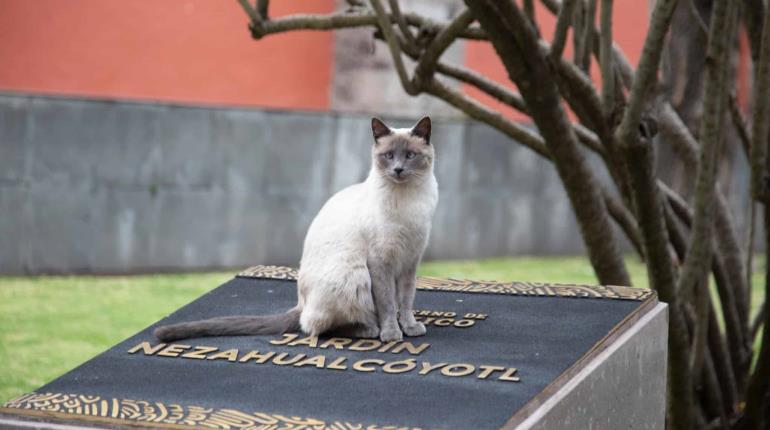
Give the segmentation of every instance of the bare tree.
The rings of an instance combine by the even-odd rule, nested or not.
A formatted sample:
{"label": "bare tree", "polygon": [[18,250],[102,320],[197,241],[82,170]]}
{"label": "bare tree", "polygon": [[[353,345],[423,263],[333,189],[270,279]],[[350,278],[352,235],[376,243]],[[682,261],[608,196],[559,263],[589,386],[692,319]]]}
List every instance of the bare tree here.
{"label": "bare tree", "polygon": [[[641,56],[635,71],[612,38],[612,0],[540,0],[557,19],[551,45],[544,40],[535,18],[533,1],[465,0],[467,7],[449,22],[438,22],[414,13],[402,13],[397,0],[389,0],[387,7],[379,0],[349,0],[347,9],[329,14],[306,14],[270,19],[267,0],[238,0],[249,18],[252,38],[297,30],[332,30],[369,26],[388,48],[402,87],[409,95],[430,94],[510,137],[512,144],[524,145],[553,163],[566,190],[598,281],[607,284],[631,284],[612,224],[617,225],[646,263],[650,286],[670,305],[668,423],[671,429],[712,428],[754,429],[770,423],[770,330],[764,329],[758,352],[751,350],[761,328],[770,326],[767,304],[770,293],[770,270],[765,283],[765,303],[752,322],[750,312],[752,246],[742,250],[738,232],[716,176],[723,147],[738,139],[751,164],[753,201],[762,206],[770,201],[767,148],[770,116],[770,17],[762,0],[726,1],[690,0],[656,0]],[[458,38],[485,41],[495,49],[518,93],[464,66],[442,62],[442,55]],[[734,46],[738,32],[746,29],[753,59],[753,103],[747,119],[735,102]],[[655,167],[655,152],[665,145],[677,155],[692,192],[679,193],[662,181]],[[447,84],[448,80],[465,83],[530,117],[538,131],[530,130]],[[663,54],[685,51],[690,72],[668,66],[660,83]],[[599,155],[615,187],[604,186],[586,160],[589,151]],[[602,87],[598,88],[587,73],[593,56],[600,66]],[[568,33],[572,32],[574,58],[563,58]],[[764,211],[765,242],[770,247],[770,211]],[[719,295],[714,299],[708,292],[711,278]],[[414,68],[406,67],[405,56],[415,61]],[[571,121],[564,102],[578,119]],[[684,104],[684,91],[693,96]],[[593,25],[598,12],[600,26]]]}

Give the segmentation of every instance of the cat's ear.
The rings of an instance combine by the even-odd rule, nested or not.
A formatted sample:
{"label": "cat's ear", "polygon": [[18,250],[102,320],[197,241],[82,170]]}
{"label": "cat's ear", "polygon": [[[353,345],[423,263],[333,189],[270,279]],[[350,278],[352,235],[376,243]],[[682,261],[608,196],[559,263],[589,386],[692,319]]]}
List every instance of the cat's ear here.
{"label": "cat's ear", "polygon": [[379,119],[375,117],[376,118],[372,118],[372,123],[371,121],[373,135],[376,143],[379,138],[386,136],[392,133],[392,131],[384,122]]}
{"label": "cat's ear", "polygon": [[431,121],[429,116],[425,116],[412,128],[411,133],[412,135],[425,139],[426,144],[430,144],[431,128]]}

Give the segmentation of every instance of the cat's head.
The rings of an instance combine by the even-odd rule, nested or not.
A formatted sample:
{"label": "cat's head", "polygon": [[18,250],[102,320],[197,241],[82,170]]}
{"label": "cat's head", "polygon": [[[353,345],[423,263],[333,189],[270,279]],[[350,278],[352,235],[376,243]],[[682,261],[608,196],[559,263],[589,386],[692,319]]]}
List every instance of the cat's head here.
{"label": "cat's head", "polygon": [[374,140],[372,151],[374,166],[381,176],[397,184],[403,184],[422,179],[432,172],[434,155],[434,149],[430,141],[431,131],[431,120],[426,115],[411,128],[395,129],[389,127],[382,121],[377,118],[372,118],[372,129]]}

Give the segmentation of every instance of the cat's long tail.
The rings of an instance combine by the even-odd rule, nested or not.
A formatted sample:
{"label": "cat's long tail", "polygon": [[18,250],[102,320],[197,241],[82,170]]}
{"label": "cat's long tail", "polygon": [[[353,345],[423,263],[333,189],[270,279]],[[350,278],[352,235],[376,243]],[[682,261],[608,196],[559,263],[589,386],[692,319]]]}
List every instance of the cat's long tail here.
{"label": "cat's long tail", "polygon": [[248,316],[236,316],[220,317],[204,320],[180,323],[171,325],[161,326],[155,329],[154,334],[159,340],[166,342],[195,337],[218,336],[253,335],[279,334],[292,331],[297,331],[299,327],[300,309],[294,308],[284,313],[272,315]]}

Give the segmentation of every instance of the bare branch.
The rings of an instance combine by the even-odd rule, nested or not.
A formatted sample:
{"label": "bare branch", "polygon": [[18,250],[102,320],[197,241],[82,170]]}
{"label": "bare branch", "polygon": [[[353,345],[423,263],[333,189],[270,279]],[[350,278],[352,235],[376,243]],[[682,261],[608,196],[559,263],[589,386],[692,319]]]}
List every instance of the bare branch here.
{"label": "bare branch", "polygon": [[613,54],[614,64],[620,76],[623,86],[628,89],[631,88],[635,73],[633,68],[623,52],[614,42],[613,45]]}
{"label": "bare branch", "polygon": [[659,116],[658,114],[660,134],[671,147],[677,156],[689,171],[696,171],[699,163],[698,156],[699,150],[698,143],[678,114],[670,104],[670,103],[661,103],[658,108]]}
{"label": "bare branch", "polygon": [[253,22],[260,21],[261,21],[261,17],[257,12],[250,4],[248,0],[238,0],[245,13],[248,15]]}
{"label": "bare branch", "polygon": [[754,319],[751,325],[751,340],[755,339],[758,333],[760,328],[762,327],[765,315],[765,312],[767,312],[767,302],[763,302],[754,318]]}
{"label": "bare branch", "polygon": [[677,306],[678,298],[675,292],[675,276],[674,269],[668,249],[669,240],[666,227],[663,222],[665,218],[663,208],[654,173],[653,155],[650,141],[638,139],[634,144],[627,147],[627,158],[635,163],[637,167],[630,172],[639,223],[642,235],[647,262],[648,274],[651,286],[658,291],[661,299],[673,306]]}
{"label": "bare branch", "polygon": [[[374,26],[379,24],[378,17],[375,12],[356,10],[349,12],[335,12],[328,14],[297,14],[276,19],[262,21],[254,9],[249,5],[248,0],[238,0],[241,5],[252,20],[251,29],[253,38],[258,39],[271,34],[286,32],[294,30],[315,30],[319,31]],[[402,15],[407,24],[419,28],[423,31],[430,33],[438,33],[448,24],[436,22],[427,18],[411,13],[406,13]],[[486,40],[487,36],[479,27],[469,27],[459,34],[459,38],[475,40]],[[386,14],[388,21],[392,23],[396,21],[396,17],[390,14]]]}
{"label": "bare branch", "polygon": [[[706,335],[707,343],[710,354],[715,358],[715,365],[725,409],[732,412],[737,399],[737,392],[733,362],[719,330],[719,325],[716,320],[713,303],[709,299],[708,308],[708,329]],[[680,261],[684,260],[686,256],[686,235],[680,224],[691,225],[691,213],[679,196],[659,182],[659,188],[670,196],[665,207],[665,214],[667,230],[669,234],[670,241]],[[726,288],[728,284],[723,262],[718,257],[712,260],[712,271],[718,288]],[[681,214],[674,215],[672,202],[679,206],[678,210]],[[691,368],[695,369],[700,368],[700,363],[692,363]],[[694,314],[691,318],[694,326],[697,318]],[[694,331],[698,332],[703,329],[696,326]],[[691,358],[703,354],[693,353]],[[693,337],[698,339],[699,335],[694,332]],[[697,344],[693,349],[702,348]],[[700,327],[705,327],[701,320]],[[681,219],[681,223],[677,220],[677,216]]]}
{"label": "bare branch", "polygon": [[[708,404],[708,409],[713,412],[715,411],[721,424],[723,429],[728,428],[728,419],[725,404],[720,387],[720,380],[717,375],[715,364],[711,354],[707,349],[701,353],[702,367],[702,379],[706,388],[704,394],[705,399]],[[708,318],[708,308],[703,312]],[[704,323],[704,331],[707,324]]]}
{"label": "bare branch", "polygon": [[[742,250],[738,242],[736,230],[729,205],[719,184],[715,186],[715,206],[714,210],[715,220],[714,226],[715,230],[715,239],[717,243],[729,275],[732,297],[734,295],[734,305],[737,311],[740,330],[738,338],[744,341],[748,333],[749,310],[749,302],[751,283],[746,283]],[[743,344],[745,354],[749,354],[750,344]]]}
{"label": "bare branch", "polygon": [[[742,419],[745,423],[744,429],[762,428],[763,412],[766,402],[766,398],[770,389],[770,313],[767,308],[770,298],[770,265],[766,265],[764,308],[763,322],[764,326],[760,349],[757,359],[754,371],[751,375],[745,395],[746,401],[746,405]],[[770,212],[767,208],[764,212],[765,243],[770,245]]]}
{"label": "bare branch", "polygon": [[[715,190],[715,232],[717,236],[717,245],[727,262],[726,269],[729,274],[731,289],[735,295],[735,310],[738,314],[742,326],[746,324],[748,312],[748,300],[750,283],[746,283],[745,278],[744,264],[741,260],[741,253],[735,229],[725,197],[717,183]],[[660,131],[665,141],[669,143],[688,171],[698,171],[700,163],[698,143],[670,104],[662,103],[658,110]],[[723,303],[723,309],[728,306]]]}
{"label": "bare branch", "polygon": [[647,271],[651,286],[657,290],[662,300],[667,302],[671,308],[669,333],[669,352],[671,361],[668,384],[671,416],[676,428],[687,429],[691,428],[690,422],[694,403],[691,388],[691,374],[687,328],[681,311],[683,306],[675,289],[675,273],[668,246],[669,241],[667,228],[664,224],[665,215],[654,174],[653,154],[650,141],[637,138],[632,143],[626,146],[626,154],[628,161],[635,163],[637,167],[629,172],[632,186],[634,190],[633,195],[645,251]]}
{"label": "bare branch", "polygon": [[416,45],[417,43],[405,19],[401,12],[398,0],[389,0],[390,9],[395,19],[398,26],[406,41],[410,45]]}
{"label": "bare branch", "polygon": [[580,51],[576,57],[576,65],[586,72],[588,72],[590,68],[590,60],[593,49],[593,34],[597,5],[597,0],[587,0],[587,6],[585,10],[584,20],[582,26],[582,34],[574,35],[581,38]]}
{"label": "bare branch", "polygon": [[688,228],[691,227],[692,221],[692,210],[684,199],[661,180],[658,180],[656,184],[665,197],[671,208],[676,215]]}
{"label": "bare branch", "polygon": [[636,220],[633,215],[606,187],[602,187],[602,194],[609,213],[628,238],[634,248],[642,259],[646,259],[646,255],[644,250],[641,232],[639,231]]}
{"label": "bare branch", "polygon": [[565,0],[561,8],[558,13],[557,21],[552,42],[550,55],[555,58],[561,57],[565,46],[568,31],[572,17],[574,6],[577,0]]}
{"label": "bare branch", "polygon": [[700,281],[702,288],[696,288],[693,295],[692,302],[694,304],[695,314],[691,337],[690,368],[693,376],[695,385],[700,385],[701,381],[703,361],[706,350],[707,334],[708,324],[707,326],[710,297],[710,292],[708,286],[708,274]]}
{"label": "bare branch", "polygon": [[[557,73],[559,88],[576,114],[580,117],[581,121],[595,131],[603,141],[608,137],[609,131],[606,127],[606,121],[601,108],[601,100],[590,77],[574,64],[561,58],[553,58],[552,63]],[[547,53],[548,49],[543,46],[542,50]]]}
{"label": "bare branch", "polygon": [[756,78],[761,48],[761,43],[763,27],[763,18],[766,18],[766,8],[764,0],[744,0],[745,6],[741,11],[744,16],[744,22],[749,42],[751,57],[754,67],[754,75]]}
{"label": "bare branch", "polygon": [[575,7],[573,8],[572,19],[572,30],[573,57],[572,62],[578,67],[580,67],[583,49],[584,51],[583,44],[584,40],[582,36],[584,32],[583,28],[585,21],[583,18],[586,13],[586,5],[584,0],[579,0]]}
{"label": "bare branch", "polygon": [[[714,206],[715,216],[714,224],[717,240],[710,240],[715,249],[711,252],[714,256],[711,266],[714,274],[721,303],[722,312],[730,343],[730,352],[735,378],[739,377],[744,357],[745,339],[744,328],[747,288],[739,249],[734,228],[730,219],[728,206],[718,186],[714,189],[716,197]],[[666,141],[670,144],[688,170],[697,171],[700,165],[697,143],[669,103],[663,103],[659,110],[661,133]],[[695,215],[685,201],[659,180],[658,186],[663,190],[676,213],[688,226],[692,226]],[[720,275],[718,271],[727,272],[727,276]]]}
{"label": "bare branch", "polygon": [[[527,107],[520,95],[504,86],[481,75],[470,69],[458,66],[438,62],[436,68],[437,72],[473,86],[486,94],[491,96],[501,102],[525,114],[529,114]],[[604,149],[598,137],[591,131],[580,124],[573,124],[573,128],[580,141],[591,150],[604,158],[606,154]]]}
{"label": "bare branch", "polygon": [[534,0],[523,0],[523,6],[525,14],[529,20],[536,32],[539,34],[539,30],[536,19],[535,11]]}
{"label": "bare branch", "polygon": [[[722,394],[727,410],[733,413],[737,403],[738,395],[737,385],[733,371],[734,367],[723,336],[720,333],[719,324],[713,302],[710,304],[708,328],[708,337],[709,349],[712,355],[715,359],[715,367],[719,377]],[[719,273],[716,269],[714,272]]]}
{"label": "bare branch", "polygon": [[257,0],[256,6],[256,10],[260,17],[264,20],[268,20],[269,18],[268,14],[269,4],[269,0]]}
{"label": "bare branch", "polygon": [[750,138],[746,124],[737,102],[735,94],[730,94],[728,98],[728,105],[731,118],[733,125],[736,130],[746,157],[750,160],[750,147],[751,145]]}
{"label": "bare branch", "polygon": [[424,89],[427,93],[435,96],[445,101],[451,105],[461,110],[473,118],[488,124],[492,126],[518,142],[528,147],[545,158],[551,159],[549,150],[546,147],[542,138],[535,133],[504,117],[499,113],[491,110],[477,101],[465,95],[442,83],[434,78],[434,79],[424,83]]}
{"label": "bare branch", "polygon": [[651,17],[650,25],[632,85],[628,105],[617,133],[620,142],[628,142],[634,139],[642,115],[642,111],[651,89],[657,79],[657,73],[663,49],[663,43],[669,27],[676,4],[676,0],[660,0],[655,3],[655,7]]}
{"label": "bare branch", "polygon": [[473,86],[501,102],[518,110],[523,113],[527,113],[527,109],[524,101],[519,94],[500,84],[470,69],[440,62],[436,66],[436,70],[440,73]]}
{"label": "bare branch", "polygon": [[379,0],[369,0],[377,15],[378,23],[380,29],[390,50],[392,59],[398,75],[404,89],[409,95],[417,95],[420,91],[419,87],[415,85],[413,80],[409,78],[402,57],[399,43],[393,33],[390,20]]}
{"label": "bare branch", "polygon": [[444,52],[456,39],[460,33],[475,20],[470,10],[466,9],[459,15],[431,41],[420,58],[415,70],[415,85],[419,86],[421,81],[430,79],[435,69],[438,60]]}
{"label": "bare branch", "polygon": [[766,160],[766,148],[768,141],[768,131],[770,131],[770,13],[765,13],[758,63],[756,67],[755,85],[754,114],[752,121],[751,165],[752,173],[752,195],[766,204],[770,203],[770,199],[767,195],[766,174],[765,166]]}
{"label": "bare branch", "polygon": [[694,18],[702,32],[707,35],[708,33],[708,27],[705,23],[696,5],[694,0],[687,0],[687,5],[692,16]]}
{"label": "bare branch", "polygon": [[606,159],[606,152],[599,139],[596,134],[581,124],[572,123],[573,129],[581,143],[582,143],[591,150],[599,155],[602,159]]}
{"label": "bare branch", "polygon": [[[613,42],[612,50],[615,66],[617,67],[624,86],[631,89],[631,81],[633,80],[634,70],[622,50]],[[542,0],[543,4],[549,12],[555,15],[561,15],[562,4],[557,0]],[[594,26],[593,32],[594,34],[592,38],[595,41],[600,39],[599,31]],[[573,34],[582,34],[582,31],[576,25],[572,30]],[[579,0],[573,7],[573,15],[581,3]],[[572,37],[573,41],[578,41],[580,37]],[[594,55],[598,54],[599,50],[595,49]],[[572,0],[565,0],[565,5]],[[556,40],[556,36],[554,36],[554,43]],[[571,19],[571,15],[566,17]],[[557,24],[558,26],[558,17]]]}
{"label": "bare branch", "polygon": [[[455,65],[448,64],[438,61],[435,70],[444,75],[473,86],[477,89],[507,105],[525,114],[530,115],[524,101],[519,94],[500,84],[487,78],[471,69]],[[598,137],[591,131],[580,124],[571,124],[580,142],[603,158],[607,156]],[[404,39],[399,39],[404,52],[415,61],[420,55],[406,43]],[[588,85],[588,90],[593,91],[587,77],[581,80],[583,85]],[[580,70],[571,65],[577,74],[582,75]],[[561,64],[571,64],[563,60]],[[542,47],[547,51],[547,45]]]}
{"label": "bare branch", "polygon": [[600,55],[600,59],[602,82],[602,105],[605,117],[609,118],[613,115],[615,100],[615,76],[613,64],[613,58],[612,47],[613,43],[612,26],[612,18],[613,0],[602,0],[600,17],[601,21]]}
{"label": "bare branch", "polygon": [[711,249],[710,242],[714,223],[713,214],[715,195],[714,191],[716,180],[716,160],[721,144],[723,102],[726,92],[728,40],[732,40],[732,31],[736,8],[733,3],[723,2],[716,2],[713,8],[705,73],[704,108],[702,132],[702,144],[696,179],[696,184],[693,225],[688,247],[689,251],[682,270],[678,285],[679,293],[687,298],[698,281],[704,278],[711,259]]}
{"label": "bare branch", "polygon": [[579,148],[577,138],[561,102],[552,72],[540,47],[536,33],[526,17],[515,3],[486,0],[466,0],[466,5],[471,9],[481,25],[486,31],[510,78],[518,87],[538,128],[548,147],[571,202],[588,250],[589,258],[601,283],[628,284],[630,280],[624,263],[619,254],[606,207],[596,185],[597,181]]}
{"label": "bare branch", "polygon": [[[749,226],[747,232],[745,262],[745,276],[747,289],[749,290],[746,295],[747,309],[751,310],[751,292],[753,289],[753,277],[754,259],[755,245],[756,225],[757,203],[753,198],[750,198],[748,211],[749,215]],[[749,339],[754,339],[754,334],[750,330],[749,335]]]}

